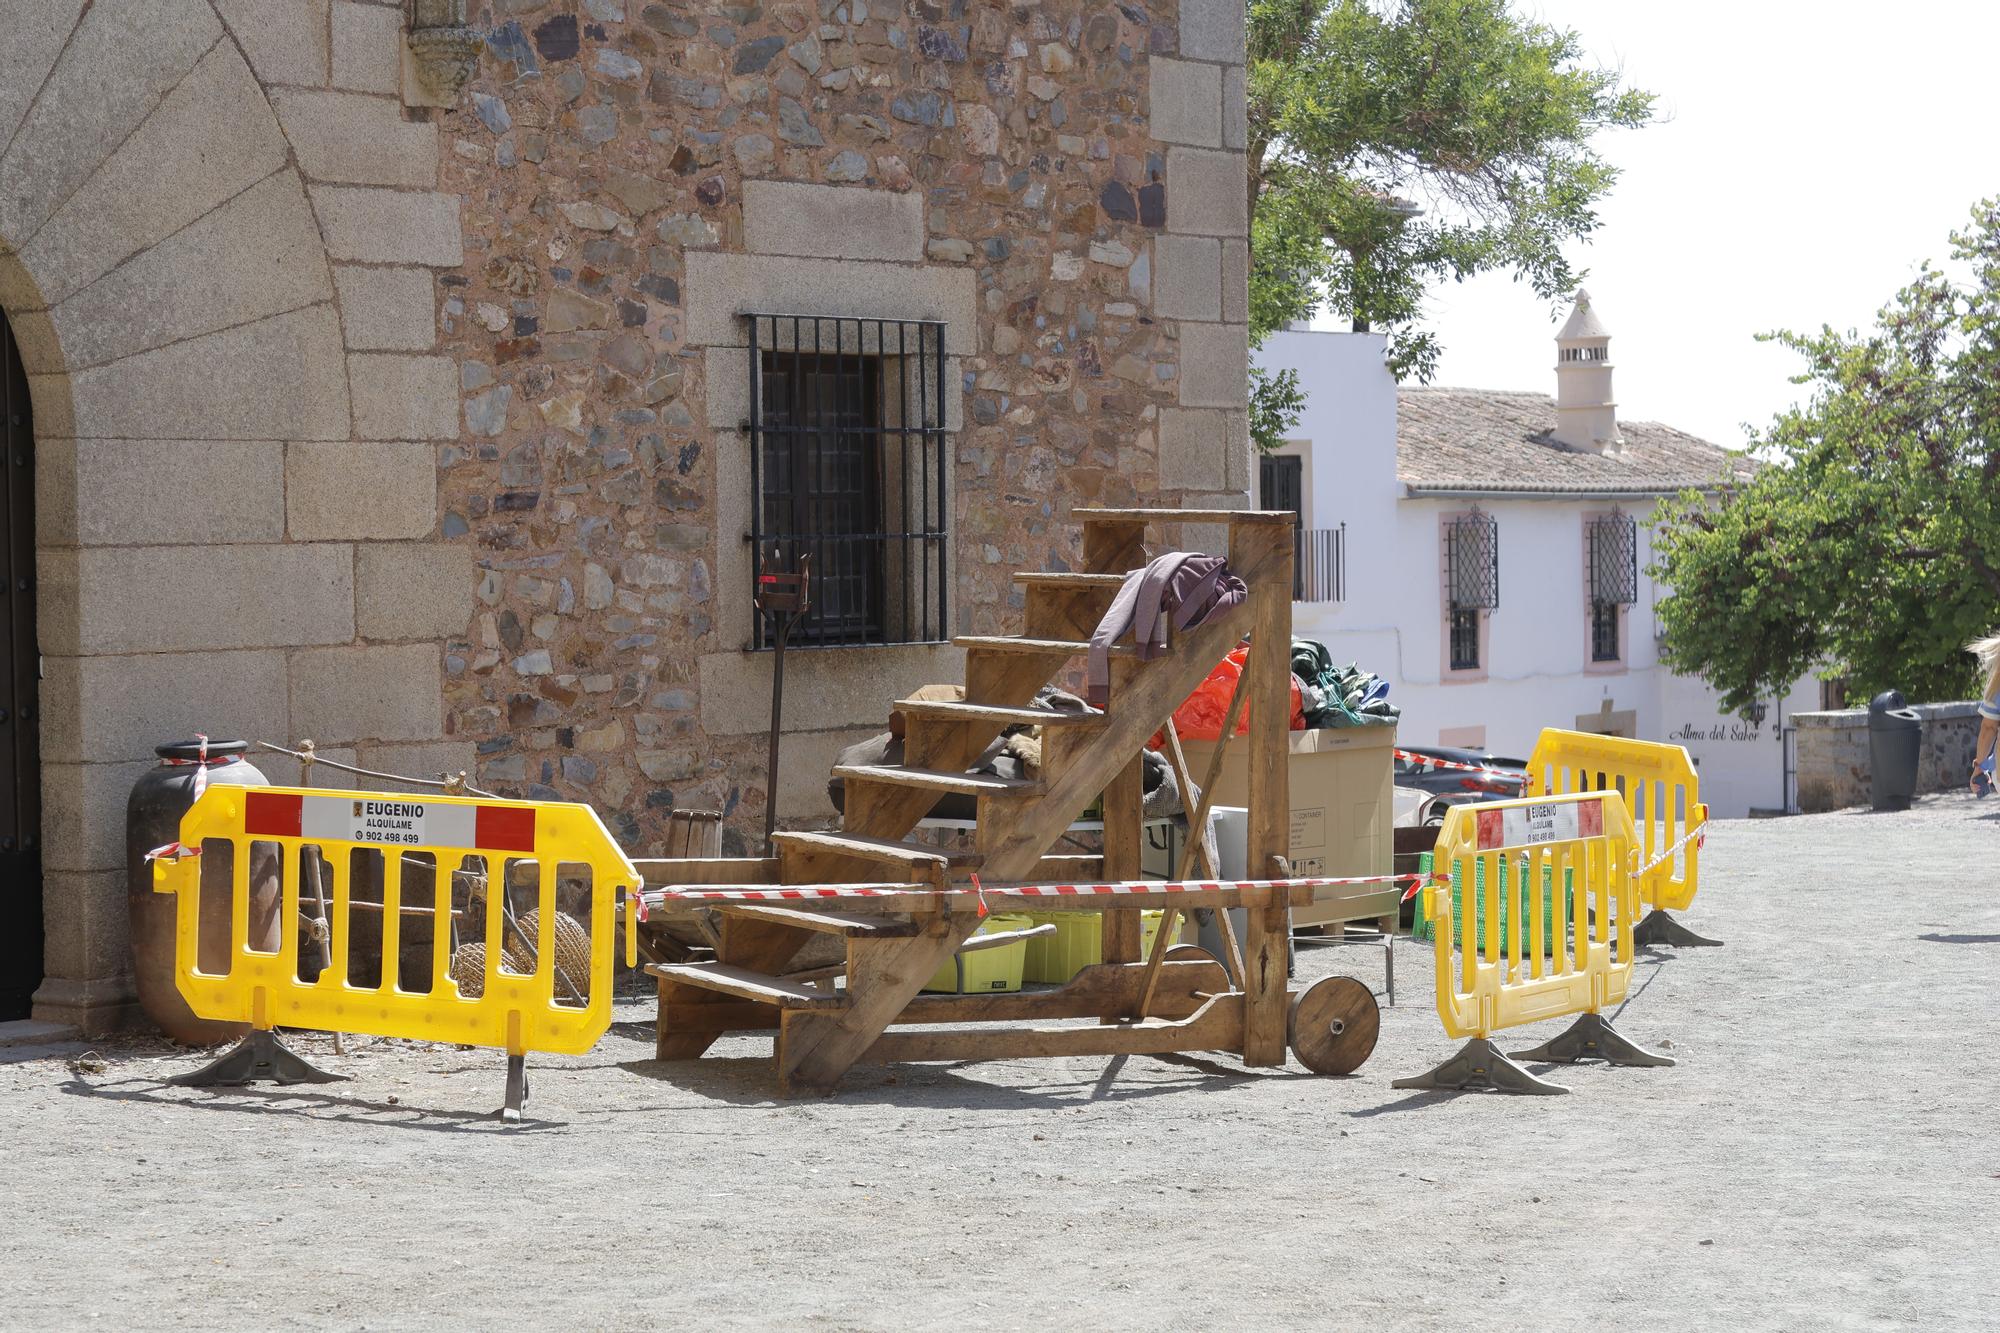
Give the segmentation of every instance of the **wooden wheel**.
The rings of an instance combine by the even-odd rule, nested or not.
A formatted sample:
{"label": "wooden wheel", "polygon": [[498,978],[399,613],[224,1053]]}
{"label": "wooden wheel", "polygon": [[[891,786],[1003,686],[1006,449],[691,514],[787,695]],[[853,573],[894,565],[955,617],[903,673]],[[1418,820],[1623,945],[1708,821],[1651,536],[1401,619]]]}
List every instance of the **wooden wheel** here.
{"label": "wooden wheel", "polygon": [[1352,977],[1325,977],[1295,996],[1290,1013],[1289,1036],[1291,1048],[1302,1065],[1318,1074],[1349,1074],[1359,1068],[1373,1051],[1379,1032],[1379,1006],[1367,986]]}
{"label": "wooden wheel", "polygon": [[1163,959],[1164,962],[1176,962],[1201,961],[1212,962],[1216,961],[1208,951],[1197,945],[1179,944],[1170,947],[1166,952]]}

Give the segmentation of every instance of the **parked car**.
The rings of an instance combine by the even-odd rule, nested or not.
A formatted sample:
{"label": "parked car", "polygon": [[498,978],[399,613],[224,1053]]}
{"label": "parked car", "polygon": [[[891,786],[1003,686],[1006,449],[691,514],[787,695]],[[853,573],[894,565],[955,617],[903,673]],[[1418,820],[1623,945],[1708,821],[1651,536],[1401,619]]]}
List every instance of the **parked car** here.
{"label": "parked car", "polygon": [[[1396,786],[1425,790],[1436,798],[1426,822],[1442,824],[1445,810],[1456,805],[1519,797],[1525,793],[1527,774],[1525,760],[1488,755],[1476,750],[1453,747],[1412,745],[1400,747],[1394,761]],[[1447,765],[1470,765],[1472,770]]]}

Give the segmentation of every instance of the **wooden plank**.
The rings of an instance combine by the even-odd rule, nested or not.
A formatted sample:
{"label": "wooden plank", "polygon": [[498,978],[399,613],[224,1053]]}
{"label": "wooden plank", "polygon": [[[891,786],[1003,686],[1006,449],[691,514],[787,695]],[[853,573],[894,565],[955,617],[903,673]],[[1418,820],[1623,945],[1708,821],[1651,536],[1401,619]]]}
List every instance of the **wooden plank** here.
{"label": "wooden plank", "polygon": [[781,855],[786,847],[832,852],[847,857],[872,861],[878,864],[916,867],[949,864],[950,857],[943,851],[906,842],[833,832],[781,831],[773,836]]}
{"label": "wooden plank", "polygon": [[1023,633],[1030,638],[1061,640],[1089,640],[1117,595],[1117,587],[1047,585],[1031,584],[1026,587],[1022,620]]}
{"label": "wooden plank", "polygon": [[[1055,990],[965,995],[919,994],[894,1020],[894,1026],[1086,1019],[1128,1011],[1136,995],[1141,965],[1097,965],[1085,968],[1065,986]],[[1162,967],[1152,1006],[1154,1018],[1177,1019],[1192,1015],[1213,995],[1229,988],[1222,968],[1211,960],[1169,960]],[[772,1005],[734,1000],[691,1007],[675,1015],[676,1024],[691,1029],[704,1024],[715,1032],[769,1030],[779,1026],[778,1012]]]}
{"label": "wooden plank", "polygon": [[777,1055],[780,1094],[830,1093],[858,1056],[874,1043],[929,979],[977,929],[979,920],[972,912],[962,912],[947,918],[934,918],[925,933],[906,940],[854,940],[849,943],[848,1007],[834,1012],[786,1011],[780,1025]]}
{"label": "wooden plank", "polygon": [[843,1008],[850,1002],[848,997],[786,981],[776,976],[718,962],[647,965],[646,971],[659,978],[745,999],[792,1008],[823,1009]]}
{"label": "wooden plank", "polygon": [[[1230,564],[1248,572],[1251,648],[1244,675],[1249,690],[1250,730],[1248,737],[1248,868],[1255,877],[1279,877],[1278,866],[1289,851],[1289,728],[1293,537],[1291,527],[1246,522],[1230,529]],[[1289,1021],[1285,975],[1290,912],[1283,896],[1261,888],[1245,892],[1247,935],[1244,945],[1244,1059],[1252,1067],[1282,1065]]]}
{"label": "wooden plank", "polygon": [[1158,508],[1111,509],[1105,508],[1078,508],[1071,511],[1071,518],[1088,526],[1139,523],[1226,523],[1231,525],[1292,526],[1298,522],[1297,515],[1289,511]]}
{"label": "wooden plank", "polygon": [[833,772],[850,783],[872,782],[924,790],[934,795],[955,792],[977,795],[990,792],[1033,794],[1042,789],[1039,781],[1006,778],[992,774],[953,772],[936,769],[878,765],[836,766]]}
{"label": "wooden plank", "polygon": [[[1007,636],[958,636],[953,639],[954,646],[984,652],[1026,654],[1064,658],[1085,655],[1089,650],[1089,640],[1050,639]],[[1111,645],[1109,656],[1131,658],[1137,655],[1137,648],[1129,643]]]}
{"label": "wooden plank", "polygon": [[689,884],[755,885],[777,883],[781,865],[777,858],[647,858],[633,860],[649,887]]}
{"label": "wooden plank", "polygon": [[[716,945],[719,961],[754,972],[773,974],[781,972],[811,935],[808,931],[779,923],[721,917],[721,933]],[[677,1029],[671,1025],[671,1015],[685,1011],[688,1007],[723,1002],[720,993],[674,978],[660,977],[656,1032],[656,1059],[695,1059],[714,1043],[717,1033],[695,1029]]]}
{"label": "wooden plank", "polygon": [[1243,1040],[1243,996],[1228,993],[1206,1001],[1201,1009],[1185,1020],[1099,1026],[887,1032],[865,1049],[856,1062],[975,1061],[1037,1057],[1157,1054],[1186,1051],[1232,1051],[1240,1048]]}
{"label": "wooden plank", "polygon": [[1148,557],[1144,544],[1146,525],[1144,518],[1134,518],[1124,521],[1102,518],[1083,524],[1082,540],[1085,571],[1093,573],[1123,574],[1146,565]]}
{"label": "wooden plank", "polygon": [[914,922],[847,914],[836,911],[811,908],[802,909],[763,903],[723,902],[715,906],[728,917],[747,917],[797,926],[816,932],[846,937],[865,936],[877,938],[890,938],[914,935],[919,930]]}
{"label": "wooden plank", "polygon": [[965,721],[972,720],[996,722],[1006,726],[1090,727],[1102,725],[1103,715],[1097,712],[1081,713],[1051,709],[1013,708],[982,704],[902,700],[895,705],[896,709],[912,717],[934,718],[945,721]]}
{"label": "wooden plank", "polygon": [[1031,587],[1088,588],[1115,592],[1123,583],[1125,575],[1121,573],[1094,573],[1049,571],[1018,571],[1012,576],[1015,583]]}

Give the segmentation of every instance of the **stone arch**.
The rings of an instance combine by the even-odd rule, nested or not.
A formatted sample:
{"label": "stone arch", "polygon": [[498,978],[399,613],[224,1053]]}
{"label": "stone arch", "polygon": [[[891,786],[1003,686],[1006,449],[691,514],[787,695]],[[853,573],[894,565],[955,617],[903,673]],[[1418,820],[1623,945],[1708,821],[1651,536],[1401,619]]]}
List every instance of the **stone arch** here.
{"label": "stone arch", "polygon": [[[95,1030],[119,1023],[130,1006],[122,841],[123,797],[163,730],[285,730],[289,724],[287,646],[353,640],[353,548],[289,542],[285,501],[286,451],[305,442],[353,439],[347,356],[332,267],[302,167],[267,87],[277,66],[300,57],[261,28],[265,13],[294,8],[254,0],[28,0],[11,18],[0,65],[0,297],[28,374],[37,453],[37,626],[43,655],[42,732],[46,976],[35,1013]],[[222,625],[253,585],[275,601],[328,610],[323,637],[266,626],[249,639]],[[323,35],[317,81],[327,81]]]}

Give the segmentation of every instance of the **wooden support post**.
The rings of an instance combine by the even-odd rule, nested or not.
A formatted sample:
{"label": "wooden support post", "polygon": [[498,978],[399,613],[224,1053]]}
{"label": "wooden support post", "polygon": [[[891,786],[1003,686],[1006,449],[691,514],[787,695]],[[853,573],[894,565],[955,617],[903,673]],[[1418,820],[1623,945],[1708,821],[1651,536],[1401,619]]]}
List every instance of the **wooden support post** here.
{"label": "wooden support post", "polygon": [[[1122,882],[1141,878],[1141,826],[1143,815],[1143,765],[1136,754],[1103,791],[1103,873],[1107,882]],[[1102,915],[1102,960],[1107,963],[1137,962],[1141,954],[1142,928],[1139,909],[1107,906]]]}
{"label": "wooden support post", "polygon": [[[1251,647],[1243,678],[1248,684],[1250,716],[1248,766],[1248,869],[1253,876],[1271,876],[1279,858],[1289,852],[1289,713],[1293,532],[1287,527],[1268,524],[1238,524],[1231,527],[1231,566],[1260,571],[1250,590],[1252,609]],[[1286,892],[1262,888],[1246,892],[1244,1060],[1250,1066],[1278,1066],[1284,1062],[1288,1013],[1287,960],[1290,911]]]}

